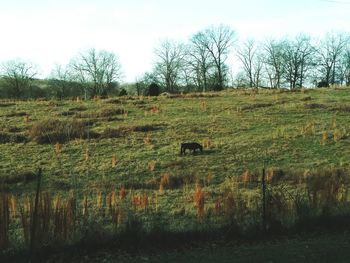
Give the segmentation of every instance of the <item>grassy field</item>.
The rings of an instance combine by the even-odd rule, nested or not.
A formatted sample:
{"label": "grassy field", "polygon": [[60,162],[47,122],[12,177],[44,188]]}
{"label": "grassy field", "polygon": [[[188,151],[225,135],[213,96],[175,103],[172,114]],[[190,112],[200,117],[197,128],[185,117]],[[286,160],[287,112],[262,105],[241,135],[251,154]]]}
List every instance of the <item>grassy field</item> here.
{"label": "grassy field", "polygon": [[[0,130],[3,143],[15,138],[3,138],[7,135],[23,136],[26,142],[12,142],[0,144],[1,160],[0,177],[18,177],[34,171],[40,166],[44,169],[45,186],[56,191],[72,189],[77,186],[81,189],[92,189],[112,184],[125,185],[136,188],[152,188],[162,175],[166,173],[190,183],[200,182],[219,187],[227,178],[241,175],[246,170],[261,170],[264,162],[269,167],[277,167],[283,169],[299,170],[347,166],[349,161],[350,97],[348,90],[313,90],[295,93],[275,91],[258,92],[238,91],[174,98],[161,97],[157,98],[142,97],[84,101],[44,101],[0,102]],[[70,138],[69,130],[63,131],[67,141],[55,146],[54,137],[51,143],[38,143],[30,136],[33,125],[47,118],[56,121],[68,122],[74,119],[84,121],[93,135],[91,139]],[[205,144],[204,154],[180,156],[180,142],[195,141]],[[21,192],[34,189],[31,184],[18,182],[10,186],[10,191]],[[43,128],[41,136],[50,140],[50,131]]]}
{"label": "grassy field", "polygon": [[[325,171],[348,170],[350,151],[350,96],[349,89],[332,89],[303,90],[296,92],[276,90],[257,91],[249,90],[233,90],[215,93],[143,97],[97,98],[86,101],[79,99],[59,101],[52,100],[32,101],[0,101],[0,184],[2,192],[12,194],[20,199],[11,203],[13,207],[24,200],[27,194],[34,195],[36,185],[35,176],[38,167],[43,168],[42,191],[67,198],[74,192],[86,216],[88,208],[98,210],[109,202],[109,209],[117,191],[121,208],[126,196],[135,209],[139,207],[160,213],[177,227],[183,229],[196,227],[197,222],[188,223],[184,218],[202,218],[223,208],[225,214],[232,214],[227,207],[233,207],[241,213],[234,212],[235,219],[240,216],[245,217],[245,208],[260,209],[259,188],[247,188],[238,193],[234,185],[237,178],[243,183],[249,181],[265,167],[271,175],[278,174],[292,180],[292,184],[279,189],[279,194],[295,187],[298,181],[306,180],[309,175]],[[327,190],[329,182],[320,177],[323,183],[313,183],[321,192],[307,188],[315,206],[320,203],[320,194],[328,201],[342,199],[342,206],[337,206],[338,212],[344,207],[348,208],[348,184],[345,188],[344,180]],[[180,155],[180,142],[200,142],[204,147],[203,153]],[[332,172],[335,178],[346,178],[349,172],[342,174]],[[241,206],[242,193],[251,198]],[[291,215],[278,211],[277,215],[289,219]],[[60,198],[47,201],[58,206]],[[280,210],[285,204],[275,202],[274,206]],[[257,209],[251,217],[261,217]],[[182,220],[180,225],[174,218]]]}

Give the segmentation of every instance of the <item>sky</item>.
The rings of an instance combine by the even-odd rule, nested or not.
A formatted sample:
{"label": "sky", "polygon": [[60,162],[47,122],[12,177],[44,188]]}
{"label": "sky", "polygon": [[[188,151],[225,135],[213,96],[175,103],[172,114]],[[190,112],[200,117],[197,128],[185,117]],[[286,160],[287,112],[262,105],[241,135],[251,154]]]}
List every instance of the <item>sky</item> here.
{"label": "sky", "polygon": [[224,24],[230,27],[235,31],[237,39],[253,38],[259,40],[289,36],[293,36],[303,32],[315,37],[321,37],[327,32],[333,31],[350,32],[350,0],[215,0],[63,0],[0,0],[0,63],[13,59],[20,58],[35,63],[39,69],[39,77],[44,78],[48,76],[55,65],[65,65],[74,57],[90,48],[103,49],[115,53],[119,58],[124,74],[123,82],[133,82],[137,78],[150,71],[155,60],[154,49],[166,38],[184,42],[189,39],[191,35],[212,25]]}

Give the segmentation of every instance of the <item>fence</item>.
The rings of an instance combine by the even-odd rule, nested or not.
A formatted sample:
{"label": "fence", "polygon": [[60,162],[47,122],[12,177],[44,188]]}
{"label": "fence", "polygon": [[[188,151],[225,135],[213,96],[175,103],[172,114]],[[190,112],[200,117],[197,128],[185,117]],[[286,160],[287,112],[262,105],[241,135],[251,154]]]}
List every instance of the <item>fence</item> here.
{"label": "fence", "polygon": [[0,195],[0,248],[4,249],[15,246],[33,249],[53,243],[73,243],[85,236],[96,231],[127,235],[134,235],[138,232],[150,234],[161,231],[168,233],[186,233],[211,231],[230,228],[241,233],[253,229],[259,229],[263,232],[274,227],[289,227],[299,221],[326,213],[331,214],[349,212],[349,172],[344,170],[332,170],[321,173],[286,176],[281,170],[268,170],[264,169],[259,173],[244,172],[243,176],[226,182],[221,193],[212,193],[204,187],[197,186],[192,189],[184,190],[184,195],[175,202],[166,189],[166,182],[162,183],[159,190],[138,191],[122,188],[109,192],[98,191],[92,194],[88,194],[72,192],[66,196],[55,195],[42,191],[41,182],[41,169],[37,175],[37,187],[35,195],[17,197],[4,193]]}

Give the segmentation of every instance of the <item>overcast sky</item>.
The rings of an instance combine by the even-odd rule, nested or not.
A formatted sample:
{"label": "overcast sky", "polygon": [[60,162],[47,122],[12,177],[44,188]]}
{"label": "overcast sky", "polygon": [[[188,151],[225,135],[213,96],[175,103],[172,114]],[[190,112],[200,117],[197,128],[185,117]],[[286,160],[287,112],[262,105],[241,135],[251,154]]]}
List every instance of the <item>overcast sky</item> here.
{"label": "overcast sky", "polygon": [[51,71],[55,64],[66,65],[72,57],[89,48],[103,49],[114,52],[119,56],[125,76],[124,81],[134,81],[136,77],[151,69],[155,57],[153,52],[162,39],[169,38],[180,40],[187,40],[192,34],[209,26],[223,24],[230,26],[240,40],[249,37],[260,39],[271,37],[293,36],[301,32],[309,33],[313,36],[318,37],[329,31],[350,31],[350,0],[221,0],[40,0],[0,0],[0,62],[16,58],[20,58],[32,61],[40,67],[41,77],[46,77]]}

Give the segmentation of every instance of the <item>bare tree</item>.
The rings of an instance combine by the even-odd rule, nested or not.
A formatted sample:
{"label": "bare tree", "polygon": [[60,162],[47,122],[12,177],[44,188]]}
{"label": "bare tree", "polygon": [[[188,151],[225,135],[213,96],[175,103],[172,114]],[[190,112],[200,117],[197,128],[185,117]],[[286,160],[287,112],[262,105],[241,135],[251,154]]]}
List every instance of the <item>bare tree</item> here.
{"label": "bare tree", "polygon": [[31,83],[36,75],[38,74],[37,68],[32,63],[28,62],[18,59],[14,60],[11,60],[4,63],[1,68],[2,76],[5,82],[5,84],[9,91],[10,96],[18,99],[23,96],[23,95],[26,90],[30,91]]}
{"label": "bare tree", "polygon": [[350,47],[348,47],[345,53],[344,53],[342,62],[343,68],[342,74],[343,78],[343,81],[345,81],[345,85],[350,86]]}
{"label": "bare tree", "polygon": [[49,77],[49,83],[51,88],[54,93],[55,96],[61,99],[62,99],[71,95],[71,75],[67,67],[64,67],[60,65],[55,65],[55,66],[51,73]]}
{"label": "bare tree", "polygon": [[302,34],[297,36],[295,40],[284,40],[284,50],[283,54],[284,58],[284,65],[283,63],[285,79],[289,84],[290,89],[301,88],[309,70],[312,65],[313,67],[313,61],[314,49],[310,42],[310,37]]}
{"label": "bare tree", "polygon": [[281,82],[283,71],[284,56],[283,51],[284,53],[283,48],[284,44],[283,41],[269,40],[268,42],[264,44],[265,54],[265,61],[266,71],[269,77],[270,87],[273,88],[280,88],[281,86]]}
{"label": "bare tree", "polygon": [[180,77],[180,72],[182,65],[183,67],[185,53],[185,49],[183,44],[174,41],[169,39],[165,39],[160,45],[156,50],[155,48],[155,54],[157,57],[155,64],[154,72],[158,77],[161,84],[165,86],[165,90],[169,92],[174,92],[178,84]]}
{"label": "bare tree", "polygon": [[216,69],[216,89],[220,90],[224,88],[227,66],[225,63],[228,57],[229,53],[234,41],[234,31],[227,26],[221,25],[216,27],[212,26],[203,31],[197,33],[196,41],[199,45],[203,47],[208,51]]}
{"label": "bare tree", "polygon": [[190,41],[191,43],[189,47],[189,62],[192,68],[192,70],[195,76],[196,82],[199,88],[204,93],[208,88],[208,78],[210,73],[210,69],[212,68],[214,64],[209,51],[204,44],[206,41],[206,37],[203,32],[199,32],[191,37]]}
{"label": "bare tree", "polygon": [[349,41],[349,37],[342,33],[335,33],[328,33],[325,37],[320,43],[317,50],[318,56],[319,66],[319,70],[321,74],[322,81],[327,84],[336,84],[336,71],[337,67],[340,62],[341,54],[344,52],[345,48]]}
{"label": "bare tree", "polygon": [[259,48],[256,44],[253,39],[248,39],[247,41],[243,43],[243,47],[238,47],[237,50],[237,55],[243,66],[243,69],[249,81],[249,87],[253,87],[258,88],[260,85],[261,77],[261,73],[263,65],[262,55],[258,53],[259,49]]}
{"label": "bare tree", "polygon": [[121,65],[117,57],[114,53],[103,50],[97,52],[95,49],[91,49],[83,53],[82,53],[71,61],[70,66],[75,77],[75,78],[85,84],[85,97],[89,93],[90,96],[100,95],[104,95],[108,94],[115,85],[116,82],[120,80],[122,76]]}

